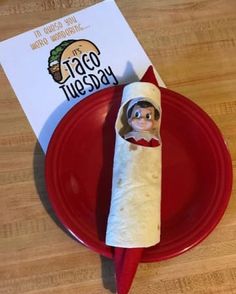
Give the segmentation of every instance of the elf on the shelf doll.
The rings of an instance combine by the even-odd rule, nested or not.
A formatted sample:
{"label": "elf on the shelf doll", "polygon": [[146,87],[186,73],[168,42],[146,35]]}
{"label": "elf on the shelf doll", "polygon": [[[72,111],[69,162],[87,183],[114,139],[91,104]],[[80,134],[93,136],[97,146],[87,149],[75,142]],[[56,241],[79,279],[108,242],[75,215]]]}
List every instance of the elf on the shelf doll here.
{"label": "elf on the shelf doll", "polygon": [[154,107],[153,104],[148,101],[144,98],[135,98],[130,101],[128,107],[127,111],[127,115],[128,123],[132,130],[124,135],[124,139],[134,144],[150,147],[156,147],[160,145],[160,140],[157,133],[158,127],[158,121],[160,117],[160,111]]}

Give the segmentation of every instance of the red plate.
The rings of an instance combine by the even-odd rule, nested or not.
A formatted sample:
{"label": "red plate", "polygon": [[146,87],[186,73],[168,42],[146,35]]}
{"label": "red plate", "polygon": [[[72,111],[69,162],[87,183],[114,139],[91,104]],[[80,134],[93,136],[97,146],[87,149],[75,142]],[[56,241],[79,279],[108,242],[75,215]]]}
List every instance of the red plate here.
{"label": "red plate", "polygon": [[[202,241],[214,228],[220,220],[227,206],[232,188],[232,170],[231,159],[221,134],[211,118],[191,101],[181,95],[166,89],[161,89],[163,114],[161,132],[163,145],[162,204],[162,225],[161,242],[155,246],[145,249],[142,261],[158,261],[179,255]],[[114,127],[115,119],[119,107],[123,86],[118,86],[95,93],[73,107],[60,122],[51,139],[46,156],[46,183],[49,197],[56,214],[67,230],[78,240],[93,250],[107,257],[112,257],[112,249],[104,244],[107,217],[109,209],[111,192],[112,166],[115,138]]]}

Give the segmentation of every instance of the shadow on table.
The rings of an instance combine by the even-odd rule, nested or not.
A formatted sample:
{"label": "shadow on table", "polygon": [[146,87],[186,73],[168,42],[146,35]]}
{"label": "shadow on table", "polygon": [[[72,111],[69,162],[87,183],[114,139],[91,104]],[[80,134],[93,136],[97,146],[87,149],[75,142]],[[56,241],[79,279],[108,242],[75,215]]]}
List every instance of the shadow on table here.
{"label": "shadow on table", "polygon": [[104,288],[108,290],[110,290],[111,293],[116,293],[116,288],[115,275],[114,264],[112,259],[109,259],[101,255],[100,257],[101,261],[102,279]]}

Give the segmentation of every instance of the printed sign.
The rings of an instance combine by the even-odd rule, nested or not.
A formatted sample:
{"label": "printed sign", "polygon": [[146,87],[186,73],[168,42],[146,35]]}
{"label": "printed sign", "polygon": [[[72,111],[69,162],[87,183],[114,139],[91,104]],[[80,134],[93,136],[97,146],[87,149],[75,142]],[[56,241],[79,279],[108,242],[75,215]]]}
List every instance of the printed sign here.
{"label": "printed sign", "polygon": [[[105,88],[138,80],[143,74],[151,63],[114,1],[104,1],[85,9],[4,41],[0,42],[0,62],[43,149],[46,152],[50,138],[57,124],[69,109],[82,99],[95,92]],[[164,86],[161,78],[157,75],[160,85]]]}

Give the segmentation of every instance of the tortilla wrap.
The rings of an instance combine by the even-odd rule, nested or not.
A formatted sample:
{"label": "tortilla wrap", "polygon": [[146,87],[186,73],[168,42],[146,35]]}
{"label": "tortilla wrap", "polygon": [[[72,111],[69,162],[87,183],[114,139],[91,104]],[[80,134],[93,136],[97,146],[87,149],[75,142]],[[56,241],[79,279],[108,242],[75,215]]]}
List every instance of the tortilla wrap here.
{"label": "tortilla wrap", "polygon": [[[106,236],[106,244],[111,246],[128,248],[147,247],[155,245],[160,241],[160,213],[161,191],[161,145],[157,147],[146,147],[134,144],[127,141],[123,138],[129,127],[127,124],[127,110],[130,100],[141,97],[150,102],[161,112],[160,101],[160,91],[154,84],[143,82],[135,82],[124,87],[121,105],[117,118],[115,126],[116,132],[116,138],[113,167],[112,192],[110,210],[108,218]],[[155,131],[155,136],[159,136],[160,124]]]}

